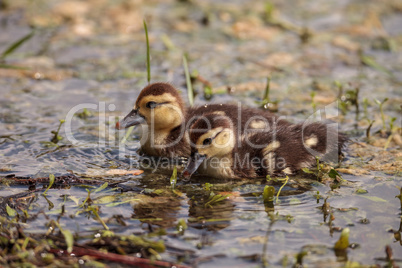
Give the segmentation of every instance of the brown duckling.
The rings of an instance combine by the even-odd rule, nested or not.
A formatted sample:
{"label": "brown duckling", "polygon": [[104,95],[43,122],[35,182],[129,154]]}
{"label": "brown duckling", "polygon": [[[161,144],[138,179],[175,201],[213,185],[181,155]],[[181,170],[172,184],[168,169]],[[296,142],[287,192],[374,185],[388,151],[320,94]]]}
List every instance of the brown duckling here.
{"label": "brown duckling", "polygon": [[190,128],[190,140],[192,148],[191,158],[183,174],[187,179],[197,170],[202,174],[220,178],[247,178],[264,177],[268,175],[290,175],[303,168],[313,166],[316,162],[316,156],[323,160],[333,160],[337,158],[347,139],[345,135],[322,123],[290,124],[274,124],[272,128],[257,131],[253,129],[245,130],[242,136],[238,136],[237,123],[229,117],[212,113],[198,119]]}
{"label": "brown duckling", "polygon": [[[269,112],[251,108],[245,108],[240,105],[224,104],[212,104],[189,108],[185,107],[181,96],[174,86],[167,83],[154,83],[145,87],[139,95],[131,112],[120,122],[115,126],[119,129],[121,129],[140,124],[145,125],[141,142],[141,151],[145,154],[151,156],[176,157],[186,157],[190,156],[190,148],[188,132],[189,126],[192,124],[201,116],[208,113],[215,113],[227,116],[240,124],[236,128],[241,132],[243,128],[264,129],[280,119]],[[281,124],[289,124],[284,120],[280,120]],[[251,116],[255,119],[250,120]]]}

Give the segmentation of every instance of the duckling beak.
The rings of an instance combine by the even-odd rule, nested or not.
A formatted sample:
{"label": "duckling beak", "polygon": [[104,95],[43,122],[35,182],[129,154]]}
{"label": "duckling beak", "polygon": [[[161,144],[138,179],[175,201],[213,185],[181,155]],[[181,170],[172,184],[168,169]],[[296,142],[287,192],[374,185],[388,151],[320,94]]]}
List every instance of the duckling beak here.
{"label": "duckling beak", "polygon": [[116,125],[116,129],[124,129],[129,127],[132,126],[140,124],[145,123],[145,121],[144,117],[139,114],[137,109],[133,109],[121,122],[117,122]]}
{"label": "duckling beak", "polygon": [[188,161],[189,161],[186,168],[185,169],[182,174],[186,179],[190,178],[192,175],[199,167],[206,157],[206,155],[201,155],[197,153],[192,154]]}

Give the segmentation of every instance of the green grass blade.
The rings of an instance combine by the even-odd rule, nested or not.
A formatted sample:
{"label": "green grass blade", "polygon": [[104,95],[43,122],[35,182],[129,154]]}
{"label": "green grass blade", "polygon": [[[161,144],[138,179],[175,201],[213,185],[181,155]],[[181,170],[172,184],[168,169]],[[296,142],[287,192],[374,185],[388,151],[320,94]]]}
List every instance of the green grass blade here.
{"label": "green grass blade", "polygon": [[263,100],[265,102],[269,102],[269,98],[270,86],[270,82],[271,78],[269,77],[267,77],[267,81],[265,90]]}
{"label": "green grass blade", "polygon": [[393,74],[386,68],[377,62],[373,57],[366,55],[361,55],[361,60],[364,64],[373,68],[386,74],[390,76],[393,76]]}
{"label": "green grass blade", "polygon": [[49,177],[49,184],[47,188],[43,194],[41,194],[45,196],[47,192],[52,186],[55,180],[55,176],[52,174],[50,174]]}
{"label": "green grass blade", "polygon": [[25,67],[12,65],[6,64],[0,64],[0,69],[8,69],[23,70],[29,70],[29,68]]}
{"label": "green grass blade", "polygon": [[67,247],[67,252],[70,253],[71,253],[73,249],[74,239],[73,235],[72,235],[71,231],[67,230],[61,230],[61,232],[63,235],[64,236]]}
{"label": "green grass blade", "polygon": [[3,59],[5,58],[19,47],[27,41],[34,35],[34,31],[32,31],[32,32],[26,35],[12,44],[1,54],[0,58]]}
{"label": "green grass blade", "polygon": [[147,78],[148,84],[149,84],[151,80],[150,63],[150,50],[148,34],[148,30],[147,25],[145,20],[143,21],[144,25],[144,28],[146,37],[147,53]]}
{"label": "green grass blade", "polygon": [[93,193],[96,193],[101,191],[108,187],[108,182],[105,182],[105,183],[93,191]]}
{"label": "green grass blade", "polygon": [[[150,50],[148,33],[148,29],[147,24],[145,20],[143,20],[145,34],[146,38],[147,56],[147,81],[149,85],[151,80],[150,61]],[[125,143],[132,132],[134,128],[134,126],[130,127],[129,127],[124,137],[123,138],[120,143],[123,144]]]}
{"label": "green grass blade", "polygon": [[188,95],[189,102],[190,106],[193,106],[194,102],[194,95],[191,82],[188,66],[187,59],[186,55],[183,55],[183,65],[185,73],[187,87]]}

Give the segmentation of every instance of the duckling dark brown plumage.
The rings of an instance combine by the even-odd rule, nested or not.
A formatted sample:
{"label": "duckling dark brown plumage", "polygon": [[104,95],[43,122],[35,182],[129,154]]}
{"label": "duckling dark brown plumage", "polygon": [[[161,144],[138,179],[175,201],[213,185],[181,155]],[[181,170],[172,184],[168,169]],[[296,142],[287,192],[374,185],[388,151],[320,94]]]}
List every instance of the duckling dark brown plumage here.
{"label": "duckling dark brown plumage", "polygon": [[192,154],[190,162],[183,174],[188,177],[198,169],[203,174],[221,178],[248,178],[263,177],[269,175],[289,175],[305,167],[310,167],[316,163],[316,157],[325,160],[332,160],[336,159],[346,140],[345,136],[334,129],[322,123],[298,124],[291,124],[285,121],[276,120],[268,127],[261,129],[244,129],[239,132],[237,128],[239,124],[235,122],[229,117],[211,112],[198,120],[190,127],[190,139],[192,147]]}
{"label": "duckling dark brown plumage", "polygon": [[[276,120],[276,116],[266,111],[229,104],[212,104],[196,107],[186,108],[178,91],[171,85],[167,83],[154,83],[145,87],[140,93],[131,112],[120,122],[118,128],[126,128],[135,125],[144,124],[149,128],[143,132],[144,137],[141,140],[141,149],[142,153],[151,156],[173,157],[190,156],[190,147],[188,133],[189,126],[196,121],[198,117],[208,113],[215,113],[227,116],[231,118],[239,118],[241,127],[248,124],[252,127],[264,128],[262,120],[258,120],[258,118],[270,121]],[[248,122],[251,116],[255,116],[257,120]]]}

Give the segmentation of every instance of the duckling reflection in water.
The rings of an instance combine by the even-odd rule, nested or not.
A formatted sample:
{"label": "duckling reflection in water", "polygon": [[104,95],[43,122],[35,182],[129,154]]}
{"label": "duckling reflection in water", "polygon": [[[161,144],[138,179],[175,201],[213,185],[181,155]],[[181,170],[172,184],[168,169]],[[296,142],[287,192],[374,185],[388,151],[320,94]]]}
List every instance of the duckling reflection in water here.
{"label": "duckling reflection in water", "polygon": [[[246,129],[239,135],[236,122],[229,117],[221,114],[210,113],[197,120],[190,128],[191,156],[189,163],[183,175],[188,178],[196,171],[209,176],[221,178],[248,178],[263,177],[269,175],[289,175],[305,167],[312,167],[316,162],[316,156],[323,160],[333,160],[337,158],[347,138],[335,129],[321,123],[299,124],[272,124],[262,129]],[[250,118],[252,123],[254,118]]]}
{"label": "duckling reflection in water", "polygon": [[[116,127],[121,129],[140,124],[144,126],[143,133],[141,140],[141,152],[146,155],[150,156],[167,157],[190,157],[190,147],[188,130],[190,125],[194,123],[198,117],[208,113],[214,112],[219,113],[240,121],[240,125],[245,125],[251,116],[258,117],[262,121],[272,122],[277,120],[276,116],[266,111],[229,104],[213,104],[190,108],[186,108],[182,99],[179,93],[172,85],[165,83],[155,83],[149,85],[142,90],[138,97],[132,110]],[[261,127],[257,120],[252,127]],[[282,124],[288,124],[284,119]]]}

